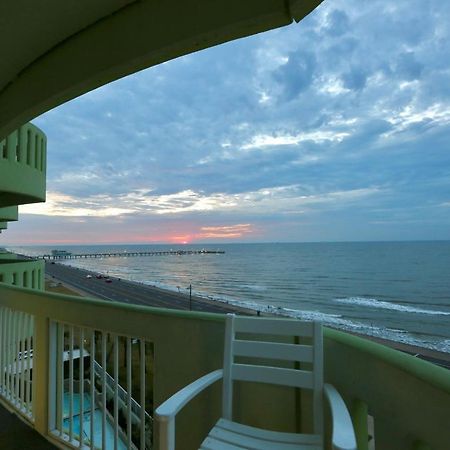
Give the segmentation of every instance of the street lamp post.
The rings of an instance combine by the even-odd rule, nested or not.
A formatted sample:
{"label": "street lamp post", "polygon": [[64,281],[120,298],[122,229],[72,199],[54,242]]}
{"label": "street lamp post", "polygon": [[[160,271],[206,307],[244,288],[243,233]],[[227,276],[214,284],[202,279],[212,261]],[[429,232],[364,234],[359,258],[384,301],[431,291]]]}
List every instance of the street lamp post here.
{"label": "street lamp post", "polygon": [[189,301],[190,311],[192,311],[192,284],[190,284],[189,287]]}

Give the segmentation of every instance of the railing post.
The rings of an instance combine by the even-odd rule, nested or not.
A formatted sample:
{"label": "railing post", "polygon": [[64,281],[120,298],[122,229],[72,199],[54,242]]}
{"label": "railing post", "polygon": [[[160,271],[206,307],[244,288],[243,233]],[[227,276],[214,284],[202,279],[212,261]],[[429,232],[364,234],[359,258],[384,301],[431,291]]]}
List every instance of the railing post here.
{"label": "railing post", "polygon": [[48,406],[49,398],[49,354],[50,336],[48,318],[36,315],[35,318],[35,330],[33,346],[33,372],[32,395],[33,415],[35,419],[35,427],[38,432],[45,436],[48,434],[48,426],[49,410]]}
{"label": "railing post", "polygon": [[57,398],[57,392],[56,388],[58,384],[57,377],[58,358],[62,357],[58,351],[57,328],[57,324],[53,322],[50,322],[49,327],[49,341],[48,346],[49,350],[48,363],[48,414],[48,431],[50,432],[56,428]]}
{"label": "railing post", "polygon": [[368,450],[368,404],[360,400],[354,400],[351,413],[357,444],[358,450]]}

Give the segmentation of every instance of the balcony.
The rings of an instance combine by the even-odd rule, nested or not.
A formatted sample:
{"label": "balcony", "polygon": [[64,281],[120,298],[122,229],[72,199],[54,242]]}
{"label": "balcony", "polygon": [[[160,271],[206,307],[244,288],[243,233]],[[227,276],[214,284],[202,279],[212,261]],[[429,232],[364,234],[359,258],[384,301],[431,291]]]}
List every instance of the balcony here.
{"label": "balcony", "polygon": [[0,222],[5,221],[17,221],[18,219],[18,207],[16,206],[9,206],[11,207],[0,208]]}
{"label": "balcony", "polygon": [[0,283],[33,289],[44,290],[44,282],[45,266],[43,261],[39,260],[34,260],[6,257],[5,254],[0,253]]}
{"label": "balcony", "polygon": [[[106,448],[113,441],[117,447],[149,449],[153,444],[152,410],[184,385],[222,365],[224,317],[216,314],[179,312],[47,293],[43,291],[44,262],[19,259],[7,254],[0,254],[0,402],[12,409],[33,429],[60,447]],[[91,8],[72,5],[71,14],[56,1],[27,15],[11,1],[7,2],[8,19],[2,25],[3,36],[10,36],[2,41],[0,127],[2,138],[24,121],[72,98],[122,76],[196,50],[280,26],[302,18],[321,1],[287,1],[211,2],[202,0],[198,2],[178,2],[176,15],[173,3],[124,1],[104,2]],[[325,332],[325,379],[339,388],[351,410],[360,450],[369,449],[369,433],[378,450],[449,450],[450,376],[447,370],[377,344],[329,328]],[[17,204],[45,201],[46,137],[37,127],[27,123],[0,141],[0,229],[5,229],[8,221],[17,219]],[[308,430],[311,424],[307,413],[310,399],[293,389],[269,388],[251,384],[236,400],[237,418],[257,426],[265,425],[281,431]],[[182,411],[177,424],[177,440],[183,450],[196,448],[219,414],[220,386],[216,386]],[[41,33],[42,26],[48,27],[48,33]],[[246,406],[250,397],[254,408]],[[269,419],[263,411],[271,411]]]}
{"label": "balcony", "polygon": [[[59,295],[3,285],[0,289],[0,365],[2,369],[0,383],[0,397],[35,429],[49,440],[68,447],[110,448],[107,443],[117,440],[119,448],[152,448],[153,433],[151,416],[154,408],[184,385],[221,366],[224,328],[224,315],[182,312]],[[380,345],[336,330],[325,329],[325,379],[338,387],[352,413],[357,436],[359,450],[368,449],[369,435],[374,433],[376,449],[423,449],[446,450],[450,441],[448,423],[450,399],[450,379],[448,370]],[[237,419],[258,426],[264,425],[279,431],[309,430],[310,422],[307,412],[310,399],[293,389],[250,385],[241,391],[236,403]],[[196,448],[220,413],[220,386],[215,386],[182,412],[177,423],[177,441],[183,450]],[[271,413],[267,419],[267,407]]]}
{"label": "balcony", "polygon": [[[0,178],[0,206],[5,207],[15,207],[18,205],[45,201],[46,177],[46,136],[40,129],[30,123],[20,127],[0,142],[0,173],[2,174]],[[15,212],[10,210],[10,214]],[[2,207],[0,211],[4,210]]]}
{"label": "balcony", "polygon": [[18,219],[18,207],[16,206],[11,206],[4,208],[0,208],[0,233],[1,231],[2,230],[7,229],[8,225],[7,222],[10,221],[17,221]]}
{"label": "balcony", "polygon": [[[20,127],[0,142],[0,231],[7,228],[7,222],[18,220],[18,205],[45,201],[46,177],[46,136],[40,129],[29,123]],[[20,258],[13,254],[0,250],[0,283],[41,290],[44,288],[44,262]]]}

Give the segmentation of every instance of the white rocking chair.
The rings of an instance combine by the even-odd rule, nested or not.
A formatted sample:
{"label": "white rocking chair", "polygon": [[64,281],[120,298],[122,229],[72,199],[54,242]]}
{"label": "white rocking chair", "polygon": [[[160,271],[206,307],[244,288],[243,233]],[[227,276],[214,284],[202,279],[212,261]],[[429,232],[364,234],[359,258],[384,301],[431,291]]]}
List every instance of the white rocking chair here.
{"label": "white rocking chair", "polygon": [[[327,399],[330,406],[333,424],[332,445],[334,450],[356,450],[356,441],[350,416],[343,400],[333,386],[323,383],[323,353],[322,328],[320,323],[281,319],[250,318],[228,315],[226,327],[224,355],[224,368],[204,376],[179,391],[158,407],[155,414],[160,426],[159,450],[175,450],[175,415],[197,394],[216,381],[223,377],[223,397],[222,416],[199,447],[204,450],[233,450],[250,449],[273,450],[324,450],[323,397]],[[265,430],[237,423],[232,421],[233,380],[240,380],[282,385],[313,390],[313,412],[314,434],[285,433]],[[312,370],[305,370],[236,363],[234,356],[312,363]],[[277,336],[297,336],[301,338],[311,338],[313,345],[303,345],[242,339],[236,339],[236,333],[245,333],[246,337],[250,334]]]}

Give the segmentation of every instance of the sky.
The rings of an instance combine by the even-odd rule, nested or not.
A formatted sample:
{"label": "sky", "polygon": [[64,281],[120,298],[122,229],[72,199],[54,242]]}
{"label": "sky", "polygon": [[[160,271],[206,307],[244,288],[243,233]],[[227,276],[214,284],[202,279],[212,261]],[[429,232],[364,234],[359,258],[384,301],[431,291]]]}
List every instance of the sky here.
{"label": "sky", "polygon": [[275,242],[450,239],[450,7],[440,0],[326,0],[311,15],[296,24],[188,55],[121,79],[60,106],[32,121],[48,136],[47,203],[20,206],[20,220],[0,236],[0,244],[171,243]]}

